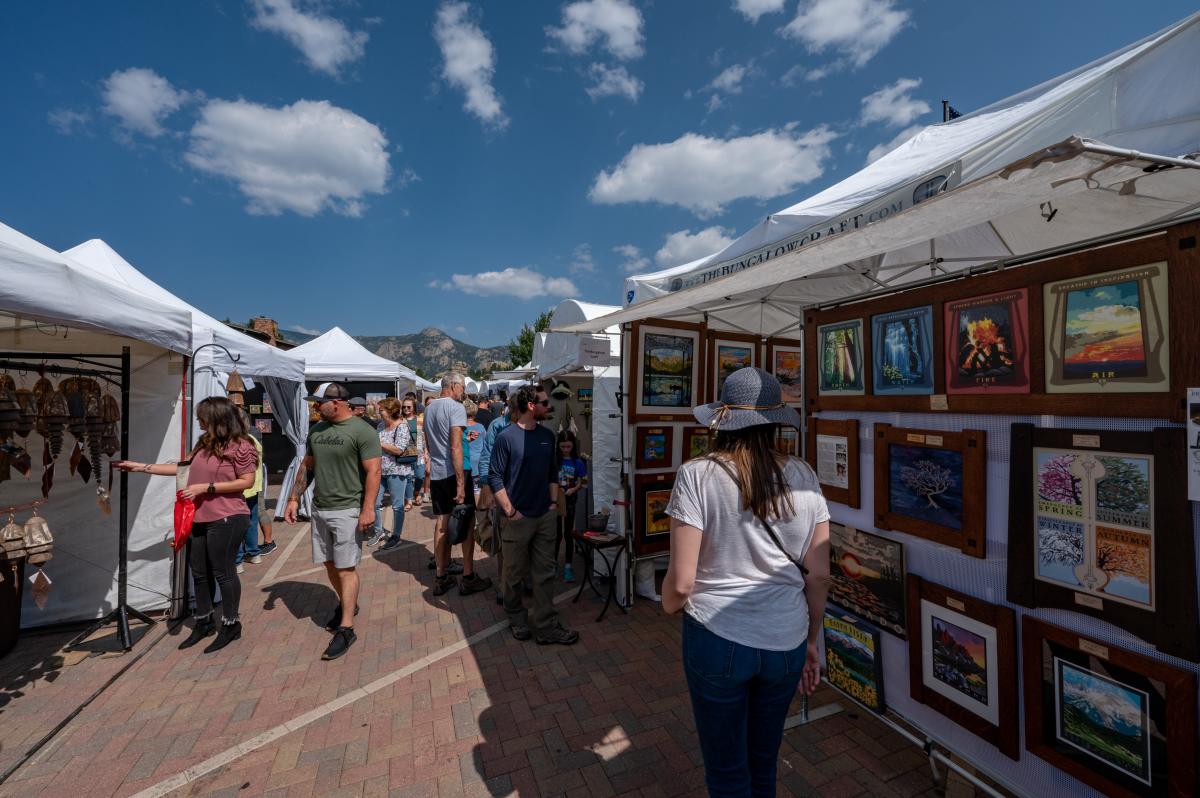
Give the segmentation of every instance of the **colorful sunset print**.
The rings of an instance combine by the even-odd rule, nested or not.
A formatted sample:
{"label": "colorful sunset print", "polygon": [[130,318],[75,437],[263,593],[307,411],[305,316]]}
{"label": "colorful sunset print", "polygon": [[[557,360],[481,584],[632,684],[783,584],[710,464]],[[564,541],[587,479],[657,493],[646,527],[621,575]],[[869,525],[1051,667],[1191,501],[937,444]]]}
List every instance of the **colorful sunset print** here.
{"label": "colorful sunset print", "polygon": [[1088,379],[1098,368],[1116,378],[1143,377],[1147,376],[1147,361],[1141,292],[1137,281],[1132,280],[1097,287],[1070,291],[1066,298],[1066,332],[1062,374],[1068,379]]}
{"label": "colorful sunset print", "polygon": [[776,349],[773,353],[773,374],[780,382],[784,403],[799,404],[803,402],[803,376],[802,355],[800,350],[789,350]]}
{"label": "colorful sunset print", "polygon": [[902,544],[883,537],[835,523],[830,523],[830,601],[901,637],[906,636],[905,573]]}
{"label": "colorful sunset print", "polygon": [[734,372],[742,368],[753,366],[753,351],[751,346],[718,344],[717,350],[716,391],[718,396],[726,378]]}
{"label": "colorful sunset print", "polygon": [[930,617],[930,638],[932,642],[933,677],[975,701],[986,706],[988,701],[987,642],[985,638],[939,617]]}

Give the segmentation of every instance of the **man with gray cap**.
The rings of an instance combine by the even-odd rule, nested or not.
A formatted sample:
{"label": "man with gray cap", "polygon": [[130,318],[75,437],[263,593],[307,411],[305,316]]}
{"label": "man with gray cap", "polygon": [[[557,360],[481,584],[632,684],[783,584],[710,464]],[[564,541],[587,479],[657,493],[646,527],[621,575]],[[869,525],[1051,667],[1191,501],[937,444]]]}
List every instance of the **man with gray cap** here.
{"label": "man with gray cap", "polygon": [[337,383],[323,383],[305,400],[316,403],[321,419],[309,432],[306,455],[285,509],[285,521],[296,523],[298,504],[307,487],[307,471],[314,473],[314,507],[311,517],[311,530],[313,561],[326,567],[328,577],[340,602],[325,628],[335,634],[321,658],[332,659],[342,656],[357,639],[353,626],[358,607],[359,579],[355,568],[360,560],[363,533],[375,523],[375,501],[381,478],[381,449],[377,433],[353,415],[349,403],[350,395],[345,386]]}

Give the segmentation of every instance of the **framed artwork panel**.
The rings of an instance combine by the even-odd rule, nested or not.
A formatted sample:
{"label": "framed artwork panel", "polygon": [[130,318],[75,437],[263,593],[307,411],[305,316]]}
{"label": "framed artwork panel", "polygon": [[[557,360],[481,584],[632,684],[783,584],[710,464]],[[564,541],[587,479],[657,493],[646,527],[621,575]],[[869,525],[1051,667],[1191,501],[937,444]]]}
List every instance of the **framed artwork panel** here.
{"label": "framed artwork panel", "polygon": [[886,530],[894,529],[958,548],[964,553],[981,558],[985,557],[986,487],[986,433],[980,430],[952,432],[899,428],[886,424],[875,424],[875,527]]}
{"label": "framed artwork panel", "polygon": [[705,455],[710,451],[715,434],[707,427],[692,426],[683,428],[681,462],[686,462],[691,459]]}
{"label": "framed artwork panel", "polygon": [[860,508],[859,437],[859,425],[856,419],[836,420],[810,416],[807,431],[806,459],[816,474],[825,498],[855,509]]}
{"label": "framed artwork panel", "polygon": [[795,427],[787,425],[780,425],[777,430],[776,434],[775,445],[776,451],[782,454],[799,457],[799,430]]}
{"label": "framed artwork panel", "polygon": [[1200,659],[1200,631],[1197,627],[1195,549],[1191,510],[1181,480],[1186,468],[1185,431],[1181,428],[1158,428],[1149,432],[1045,429],[1014,423],[1011,433],[1008,599],[1027,607],[1054,607],[1091,615],[1123,628],[1167,653],[1195,661]]}
{"label": "framed artwork panel", "polygon": [[1121,798],[1148,796],[1191,796],[1196,794],[1196,676],[1187,671],[1026,616],[1022,622],[1023,670],[1026,750],[1106,795]]}
{"label": "framed artwork panel", "polygon": [[577,401],[582,402],[591,402],[593,398],[593,387],[581,387],[577,389]]}
{"label": "framed artwork panel", "polygon": [[640,469],[658,469],[671,467],[673,462],[673,428],[669,426],[656,426],[652,427],[637,427],[635,433],[635,464]]}
{"label": "framed artwork panel", "polygon": [[933,306],[927,305],[872,316],[872,353],[873,393],[878,396],[893,395],[929,395],[934,392],[935,340],[933,336]]}
{"label": "framed artwork panel", "polygon": [[633,322],[631,326],[630,391],[631,421],[669,421],[692,417],[692,408],[700,404],[701,374],[704,367],[703,351],[704,325],[656,320],[652,322]]}
{"label": "framed artwork panel", "polygon": [[818,358],[816,362],[818,394],[822,396],[861,396],[865,394],[868,367],[864,357],[865,345],[863,319],[857,318],[818,326],[815,335],[818,348]]}
{"label": "framed artwork panel", "polygon": [[902,638],[907,634],[906,618],[907,602],[905,584],[906,577],[903,544],[875,534],[830,522],[830,581],[829,601],[865,619],[883,630]]}
{"label": "framed artwork panel", "polygon": [[260,404],[252,404],[248,406],[247,411],[250,415],[261,415],[263,412],[263,406]]}
{"label": "framed artwork panel", "polygon": [[944,318],[946,393],[952,395],[1027,394],[1031,391],[1029,329],[1029,293],[1027,287],[945,302]]}
{"label": "framed artwork panel", "polygon": [[778,379],[781,385],[783,401],[791,406],[802,407],[804,400],[804,355],[802,341],[772,338],[768,340],[766,369]]}
{"label": "framed artwork panel", "polygon": [[834,687],[880,715],[886,711],[883,676],[880,632],[859,619],[831,608],[827,610],[823,618],[823,636],[827,681]]}
{"label": "framed artwork panel", "polygon": [[761,341],[758,337],[742,334],[716,331],[709,329],[707,342],[708,364],[706,383],[708,401],[717,401],[724,382],[728,375],[741,368],[760,366],[760,353]]}
{"label": "framed artwork panel", "polygon": [[675,482],[675,473],[664,474],[640,474],[634,477],[635,501],[635,532],[634,551],[640,555],[667,551],[670,547],[670,517],[665,513]]}
{"label": "framed artwork panel", "polygon": [[912,621],[909,638],[910,694],[914,700],[929,706],[993,745],[1013,760],[1019,759],[1016,615],[1011,609],[987,602],[912,575],[908,580],[907,597],[908,616]]}

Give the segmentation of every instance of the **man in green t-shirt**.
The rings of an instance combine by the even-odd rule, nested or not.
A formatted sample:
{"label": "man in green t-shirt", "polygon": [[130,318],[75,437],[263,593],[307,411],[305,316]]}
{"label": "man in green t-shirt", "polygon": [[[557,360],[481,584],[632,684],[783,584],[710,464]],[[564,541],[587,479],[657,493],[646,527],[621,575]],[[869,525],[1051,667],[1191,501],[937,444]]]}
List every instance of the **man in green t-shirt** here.
{"label": "man in green t-shirt", "polygon": [[337,383],[323,383],[305,400],[316,403],[322,420],[309,430],[307,452],[286,507],[285,520],[295,524],[299,501],[307,487],[307,471],[312,470],[314,483],[314,506],[311,516],[313,563],[325,564],[330,582],[339,597],[339,604],[325,627],[335,635],[321,658],[329,660],[342,656],[357,639],[353,627],[359,589],[356,567],[361,558],[361,549],[364,532],[374,526],[375,501],[381,478],[381,448],[377,433],[354,415],[348,403],[350,395],[345,386]]}

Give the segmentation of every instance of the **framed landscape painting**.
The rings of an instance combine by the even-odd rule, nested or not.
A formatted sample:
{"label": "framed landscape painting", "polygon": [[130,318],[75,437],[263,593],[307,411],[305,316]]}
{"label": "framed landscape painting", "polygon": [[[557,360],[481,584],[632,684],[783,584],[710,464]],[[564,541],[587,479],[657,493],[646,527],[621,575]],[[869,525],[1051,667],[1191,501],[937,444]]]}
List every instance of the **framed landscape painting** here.
{"label": "framed landscape painting", "polygon": [[686,462],[691,459],[705,455],[710,451],[714,434],[708,427],[684,427],[682,441],[682,453],[681,462]]}
{"label": "framed landscape painting", "polygon": [[631,389],[632,420],[669,421],[681,417],[691,418],[691,409],[700,403],[700,371],[703,367],[702,350],[702,325],[677,322],[658,322],[652,325],[634,322],[632,326]]}
{"label": "framed landscape painting", "polygon": [[931,305],[876,315],[872,317],[873,379],[873,394],[878,395],[928,395],[934,392],[935,343],[933,336],[933,309]]}
{"label": "framed landscape painting", "polygon": [[1195,595],[1194,537],[1187,497],[1180,481],[1186,462],[1184,430],[1164,427],[1148,432],[1044,429],[1025,424],[1012,425],[1009,523],[1009,600],[1025,606],[1051,606],[1092,615],[1126,629],[1169,653],[1195,661],[1200,655],[1197,638],[1195,601],[1178,601],[1178,595]]}
{"label": "framed landscape painting", "polygon": [[799,456],[799,431],[796,427],[785,425],[780,425],[776,434],[775,448],[779,453],[791,456]]}
{"label": "framed landscape painting", "polygon": [[986,470],[985,432],[981,430],[950,432],[895,428],[887,424],[875,424],[875,527],[887,530],[894,529],[958,548],[964,553],[981,558],[985,556]]}
{"label": "framed landscape painting", "polygon": [[1046,370],[1046,393],[1116,393],[1169,391],[1170,385],[1169,327],[1167,263],[1160,262],[1044,284]]}
{"label": "framed landscape painting", "polygon": [[1196,796],[1196,676],[1185,670],[1025,616],[1022,622],[1022,638],[1026,749],[1105,795],[1126,798],[1137,796]]}
{"label": "framed landscape painting", "polygon": [[944,309],[946,394],[1028,394],[1030,389],[1029,318],[1028,288],[1019,289],[945,302]]}
{"label": "framed landscape painting", "polygon": [[818,392],[822,395],[865,395],[865,377],[863,323],[861,318],[817,326],[818,370]]}
{"label": "framed landscape painting", "polygon": [[673,428],[668,426],[658,427],[638,427],[635,432],[635,464],[640,469],[648,469],[669,468],[673,461]]}
{"label": "framed landscape painting", "polygon": [[644,474],[635,476],[635,551],[640,555],[670,550],[670,518],[666,512],[673,488],[675,479],[674,472],[665,474]]}
{"label": "framed landscape painting", "polygon": [[856,419],[837,420],[811,416],[808,425],[808,438],[805,457],[816,474],[826,499],[857,510],[860,506],[859,441],[859,425]]}
{"label": "framed landscape painting", "polygon": [[906,606],[904,549],[901,543],[867,532],[830,522],[830,581],[829,601],[869,621],[883,630],[902,638],[906,637]]}
{"label": "framed landscape painting", "polygon": [[1019,759],[1016,617],[1012,610],[913,576],[908,581],[907,606],[912,625],[909,639],[910,694],[914,700],[929,706],[993,745],[1011,759]]}
{"label": "framed landscape painting", "polygon": [[708,401],[717,401],[726,378],[735,371],[742,368],[759,366],[760,339],[754,336],[735,333],[710,331],[708,333],[707,345],[709,354],[708,375]]}
{"label": "framed landscape painting", "polygon": [[827,680],[834,687],[875,712],[882,713],[886,710],[882,664],[880,632],[855,617],[828,609],[823,618],[823,637]]}
{"label": "framed landscape painting", "polygon": [[789,405],[798,406],[802,405],[804,400],[803,347],[801,341],[790,341],[783,339],[770,339],[768,343],[767,368],[780,382],[783,401]]}

